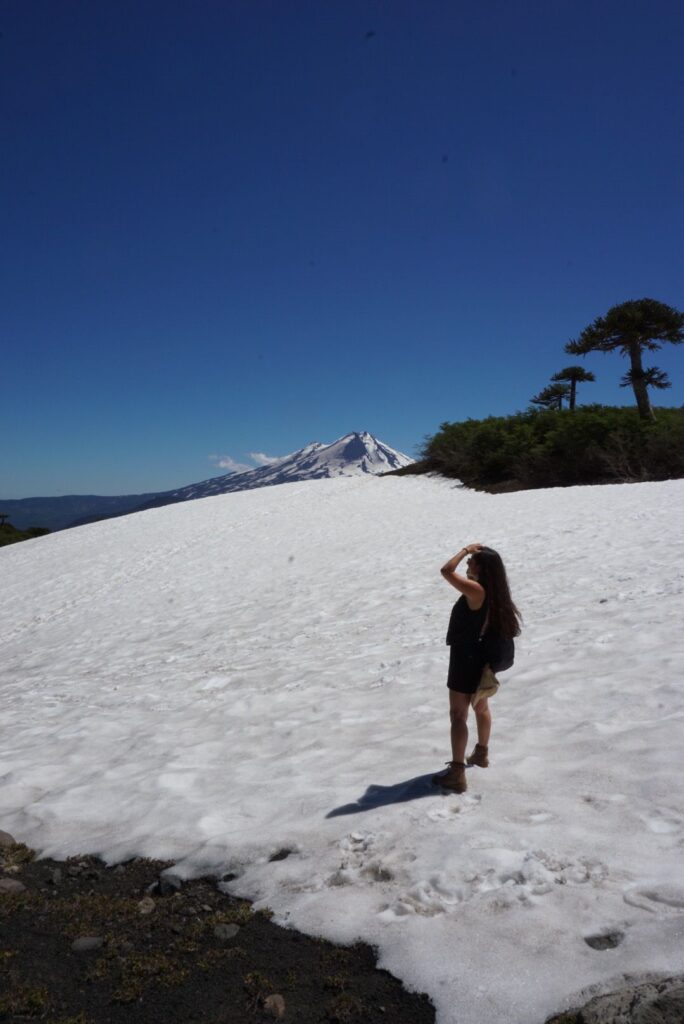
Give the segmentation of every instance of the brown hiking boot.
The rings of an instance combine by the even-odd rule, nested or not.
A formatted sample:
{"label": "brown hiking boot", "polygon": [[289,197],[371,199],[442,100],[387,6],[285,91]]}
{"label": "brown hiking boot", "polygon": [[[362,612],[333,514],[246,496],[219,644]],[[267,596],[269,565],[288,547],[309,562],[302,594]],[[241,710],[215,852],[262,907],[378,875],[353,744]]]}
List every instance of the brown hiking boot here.
{"label": "brown hiking boot", "polygon": [[467,757],[467,764],[472,766],[473,765],[483,768],[487,768],[489,766],[488,753],[488,747],[477,743],[471,755]]}
{"label": "brown hiking boot", "polygon": [[464,793],[467,789],[467,783],[465,773],[466,764],[452,761],[447,763],[448,767],[446,771],[433,777],[432,781],[441,787],[456,793]]}

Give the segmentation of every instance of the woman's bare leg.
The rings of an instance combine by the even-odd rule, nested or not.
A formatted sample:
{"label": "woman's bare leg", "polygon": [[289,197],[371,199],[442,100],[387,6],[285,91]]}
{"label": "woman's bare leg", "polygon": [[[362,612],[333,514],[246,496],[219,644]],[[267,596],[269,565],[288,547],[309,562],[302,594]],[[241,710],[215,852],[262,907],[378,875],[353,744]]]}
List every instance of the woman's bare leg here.
{"label": "woman's bare leg", "polygon": [[457,692],[449,689],[450,716],[451,726],[451,745],[453,761],[459,764],[465,764],[465,754],[468,737],[467,719],[470,702],[470,695]]}
{"label": "woman's bare leg", "polygon": [[477,726],[478,742],[481,746],[486,747],[488,746],[491,730],[492,720],[487,698],[479,701],[476,707],[474,708]]}

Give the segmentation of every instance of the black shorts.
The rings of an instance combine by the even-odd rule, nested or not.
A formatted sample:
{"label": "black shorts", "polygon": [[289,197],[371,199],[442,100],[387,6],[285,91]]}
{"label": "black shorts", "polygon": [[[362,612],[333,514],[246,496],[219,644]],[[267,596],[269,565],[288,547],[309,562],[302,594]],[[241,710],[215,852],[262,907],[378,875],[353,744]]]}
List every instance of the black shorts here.
{"label": "black shorts", "polygon": [[450,648],[450,656],[447,683],[448,689],[467,694],[474,694],[478,687],[484,666],[483,653],[479,644],[473,645],[460,645],[452,644]]}

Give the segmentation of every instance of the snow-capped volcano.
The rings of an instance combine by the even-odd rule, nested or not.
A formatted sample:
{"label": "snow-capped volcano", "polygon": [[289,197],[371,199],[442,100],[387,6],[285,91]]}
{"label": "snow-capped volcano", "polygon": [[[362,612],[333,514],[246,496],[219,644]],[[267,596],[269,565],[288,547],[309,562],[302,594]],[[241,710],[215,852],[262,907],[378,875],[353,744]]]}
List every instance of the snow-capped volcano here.
{"label": "snow-capped volcano", "polygon": [[241,490],[245,490],[289,482],[343,476],[376,475],[411,464],[414,460],[388,446],[367,432],[351,432],[329,444],[314,442],[267,465],[240,473],[231,473],[194,484],[160,495],[142,507],[147,508]]}
{"label": "snow-capped volcano", "polygon": [[383,473],[410,464],[413,460],[380,441],[367,432],[347,434],[328,445],[315,442],[267,467],[241,474],[242,478],[252,478],[261,473],[264,468],[276,472],[279,479],[296,480],[326,477]]}

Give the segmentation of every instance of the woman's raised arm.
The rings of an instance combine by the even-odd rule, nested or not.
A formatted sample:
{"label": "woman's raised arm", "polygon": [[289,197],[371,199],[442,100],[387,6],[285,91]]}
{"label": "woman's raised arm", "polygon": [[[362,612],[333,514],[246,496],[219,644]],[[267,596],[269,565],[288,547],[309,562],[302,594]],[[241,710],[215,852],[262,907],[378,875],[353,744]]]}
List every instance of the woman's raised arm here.
{"label": "woman's raised arm", "polygon": [[477,581],[457,573],[456,569],[460,562],[468,555],[474,554],[483,546],[477,542],[466,546],[443,565],[440,571],[445,580],[466,596],[469,607],[473,610],[477,610],[481,607],[486,595],[484,589]]}

